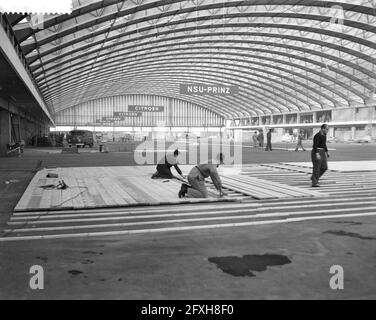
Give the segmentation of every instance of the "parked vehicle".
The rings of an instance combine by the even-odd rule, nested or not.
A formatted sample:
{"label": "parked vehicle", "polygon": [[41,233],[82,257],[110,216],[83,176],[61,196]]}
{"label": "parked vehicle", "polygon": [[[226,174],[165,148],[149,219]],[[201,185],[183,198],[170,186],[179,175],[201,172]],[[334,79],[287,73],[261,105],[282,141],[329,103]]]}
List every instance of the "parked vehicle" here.
{"label": "parked vehicle", "polygon": [[70,147],[71,146],[75,146],[84,148],[85,146],[89,146],[91,149],[94,145],[94,141],[93,132],[85,130],[72,130],[67,137],[67,141]]}
{"label": "parked vehicle", "polygon": [[368,143],[372,142],[372,137],[370,135],[366,135],[360,138],[356,139],[355,138],[355,142],[360,143]]}

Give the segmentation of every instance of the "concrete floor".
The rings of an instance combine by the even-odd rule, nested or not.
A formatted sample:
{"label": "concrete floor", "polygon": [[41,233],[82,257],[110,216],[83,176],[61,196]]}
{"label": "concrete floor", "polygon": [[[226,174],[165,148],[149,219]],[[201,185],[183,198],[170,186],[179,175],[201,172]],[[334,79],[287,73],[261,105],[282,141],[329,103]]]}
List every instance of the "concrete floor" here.
{"label": "concrete floor", "polygon": [[[376,217],[362,218],[345,218],[311,222],[171,233],[148,234],[100,238],[34,241],[30,242],[0,242],[0,299],[109,299],[327,299],[376,299]],[[80,166],[133,165],[133,154],[104,154],[56,155],[28,150],[23,159],[0,159],[0,225],[2,230],[17,202],[33,175],[32,171],[41,159],[43,166]],[[260,163],[308,161],[310,153],[277,151],[270,153],[253,150],[245,150],[243,155],[244,163]],[[376,145],[331,145],[333,160],[375,160]],[[45,290],[33,291],[29,288],[29,270],[32,265],[41,265],[45,271]],[[332,291],[329,286],[330,277],[329,270],[332,265],[341,265],[345,272],[345,289],[340,291]],[[274,263],[272,257],[265,254],[275,255],[286,262],[276,266],[266,266]],[[251,255],[256,264],[249,266],[245,256]],[[238,261],[224,267],[217,261]],[[240,275],[244,268],[255,270],[247,275]]]}

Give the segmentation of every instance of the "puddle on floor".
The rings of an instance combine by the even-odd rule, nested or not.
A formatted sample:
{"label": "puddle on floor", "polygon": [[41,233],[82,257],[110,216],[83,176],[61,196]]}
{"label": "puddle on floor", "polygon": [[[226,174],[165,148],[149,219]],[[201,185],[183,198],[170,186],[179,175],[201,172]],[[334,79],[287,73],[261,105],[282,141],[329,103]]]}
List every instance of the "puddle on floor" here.
{"label": "puddle on floor", "polygon": [[214,257],[207,259],[212,263],[216,264],[219,269],[226,273],[236,277],[246,277],[244,276],[253,277],[257,276],[252,272],[261,272],[266,271],[268,267],[281,266],[292,263],[292,261],[286,256],[274,254],[266,254],[264,255],[246,255],[242,257]]}

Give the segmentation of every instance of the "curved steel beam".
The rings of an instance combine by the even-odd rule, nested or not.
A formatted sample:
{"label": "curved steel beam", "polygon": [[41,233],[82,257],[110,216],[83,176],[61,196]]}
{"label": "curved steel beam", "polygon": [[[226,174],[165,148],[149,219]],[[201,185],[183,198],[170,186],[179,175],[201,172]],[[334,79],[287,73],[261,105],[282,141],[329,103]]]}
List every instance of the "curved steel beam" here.
{"label": "curved steel beam", "polygon": [[[268,57],[262,56],[258,56],[247,54],[235,53],[231,52],[230,55],[237,56],[240,58],[255,58],[273,62],[275,62],[291,66],[294,69],[302,70],[310,74],[314,74],[318,76],[326,79],[329,81],[347,89],[347,90],[352,92],[356,95],[364,98],[363,93],[358,91],[354,88],[349,86],[335,78],[329,76],[321,72],[316,71],[306,67],[288,62],[284,60],[273,59]],[[275,66],[273,68],[284,72],[290,74],[298,75],[310,81],[311,77],[307,77],[291,70]],[[229,49],[226,47],[207,47],[211,49],[224,50]],[[323,63],[319,63],[313,60],[312,59],[311,63],[317,63],[321,68],[325,68]],[[258,63],[261,65],[268,67],[271,65],[266,64]],[[187,52],[187,56],[191,55],[193,53]],[[204,48],[196,48],[199,50],[206,49]],[[85,77],[85,73],[82,73],[82,69],[80,74],[84,75]],[[167,52],[174,52],[171,49]],[[247,63],[252,64],[252,60]],[[221,53],[226,53],[225,51],[221,51]],[[243,50],[247,50],[246,48],[242,48]],[[335,68],[334,72],[338,71]],[[75,81],[78,79],[71,79]],[[330,88],[327,89],[331,90]],[[302,60],[302,58],[299,59]]]}
{"label": "curved steel beam", "polygon": [[[213,72],[212,79],[219,79],[226,80],[226,83],[230,83],[233,85],[237,85],[240,81],[240,83],[244,83],[245,86],[249,85],[249,82],[240,79],[236,80],[232,78],[225,77],[224,75],[231,75],[231,73],[225,72],[218,73],[218,67],[216,71],[217,72]],[[90,83],[90,88],[95,84],[103,84],[103,81],[113,81],[124,78],[126,79],[129,77],[134,78],[141,73],[134,72],[136,73],[127,73],[126,77],[122,76],[116,77],[116,73],[111,79],[102,80],[101,78],[95,78],[95,81]],[[193,75],[203,74],[195,81],[199,82],[201,78],[202,79],[208,78],[209,74],[201,72],[204,69],[197,69],[189,70],[182,68],[178,74],[182,74],[186,73],[189,74],[194,71]],[[279,96],[273,91],[264,87],[261,87],[253,83],[249,93],[250,94],[254,94],[254,91],[251,91],[251,89],[256,90],[253,88],[259,88],[262,90],[270,92],[274,95]],[[297,106],[295,101],[291,100],[283,95],[280,95],[281,99],[289,102],[293,105]],[[161,72],[162,77],[168,73],[175,74],[177,68],[171,71],[171,68],[167,68],[167,72]],[[73,85],[70,91],[64,93],[64,95],[71,97],[76,88]],[[296,97],[296,99],[307,105],[308,109],[312,108],[311,107],[308,102],[302,99]],[[248,103],[248,100],[237,98],[232,97],[229,101],[230,106],[233,101],[237,99],[242,100],[246,103]],[[260,101],[266,100],[264,99],[268,97],[260,96]],[[284,92],[286,95],[291,96],[291,92]],[[257,82],[260,83],[260,79],[256,79]],[[285,107],[289,110],[291,109],[287,106]],[[279,88],[279,91],[285,91],[283,90]],[[248,95],[245,99],[249,99]],[[226,69],[231,72],[231,69]],[[239,95],[242,95],[241,91]],[[225,99],[224,97],[220,99]],[[219,69],[222,70],[222,68]],[[242,89],[245,90],[245,88]],[[85,95],[85,93],[82,94]]]}
{"label": "curved steel beam", "polygon": [[[345,11],[371,15],[375,16],[376,14],[372,8],[358,4],[350,4],[345,2],[335,1],[323,1],[301,0],[284,0],[283,5],[286,6],[304,6],[309,7],[330,8],[334,6],[341,6]],[[70,15],[63,15],[45,20],[44,25],[47,29],[52,27],[77,18],[93,11],[105,8],[115,4],[123,2],[123,0],[105,0],[98,2],[84,5],[79,8],[74,8]],[[220,6],[225,8],[232,7],[236,7],[245,6],[250,7],[263,5],[266,6],[276,6],[281,5],[280,0],[253,0],[251,1],[232,1]],[[172,1],[166,0],[164,1],[157,1],[144,5],[137,5],[123,14],[126,15],[130,15],[139,12],[165,5],[185,2],[187,0],[180,0]],[[21,42],[29,37],[34,33],[30,26],[23,28],[29,31],[25,33],[24,37],[19,39]],[[177,9],[175,14],[181,14],[185,12]],[[36,30],[37,33],[43,30]]]}
{"label": "curved steel beam", "polygon": [[[264,84],[275,89],[280,91],[281,89],[273,84],[278,82],[281,86],[285,86],[301,94],[302,97],[307,97],[317,102],[317,104],[322,105],[321,101],[312,95],[297,88],[296,86],[303,86],[306,90],[313,91],[330,101],[335,105],[337,101],[334,99],[297,81],[286,78],[288,81],[294,82],[295,86],[284,83],[275,79],[264,76],[257,73],[257,77],[263,78],[269,82]],[[125,69],[133,66],[137,68],[147,64],[147,66],[156,65],[161,66],[164,60],[150,58],[151,62],[145,60],[141,63],[135,63],[123,67],[121,71],[123,73],[127,72]],[[252,77],[254,73],[236,69],[237,74],[231,79],[236,80],[239,78],[246,79],[251,81],[256,80]],[[169,68],[173,70],[176,65],[180,68],[185,66],[189,69],[192,65],[179,64],[175,54],[171,59],[167,59]],[[236,66],[247,70],[246,66],[238,64],[222,63],[222,66],[227,66],[227,68],[220,68],[223,70],[232,71]],[[199,61],[205,61],[207,65],[213,64],[213,68],[217,68],[218,63],[214,63],[211,58],[195,58]],[[261,73],[265,73],[279,77],[282,75],[258,68],[257,68],[248,68],[251,70],[257,71]],[[48,88],[49,95],[53,95],[54,92],[61,89],[59,82],[55,85]],[[106,68],[106,73],[112,76],[116,74],[119,66],[114,66],[110,68]],[[235,61],[242,63],[243,61],[239,59],[231,59],[222,57],[220,61],[229,61],[233,62]],[[80,82],[76,79],[70,79],[70,82],[75,89]],[[81,75],[83,76],[87,82],[88,78],[85,73]],[[105,74],[101,73],[101,77]],[[206,68],[211,67],[206,65]],[[219,61],[219,58],[215,59]],[[66,87],[68,90],[69,86]],[[186,63],[186,58],[184,62]]]}
{"label": "curved steel beam", "polygon": [[[208,57],[204,54],[210,53],[197,48],[199,51],[198,53],[190,52],[180,52],[172,54],[172,52],[176,51],[180,51],[180,49],[173,49],[162,51],[169,53],[164,55],[159,54],[157,57],[158,59],[162,57],[173,56],[177,56],[181,55],[192,56],[204,55],[202,59],[207,60],[207,59],[212,60],[211,59],[215,60],[222,59],[223,55],[227,55],[232,58],[223,58],[224,60],[231,61],[231,60],[245,63],[244,60],[237,59],[231,57],[248,58],[252,58],[256,56],[252,56],[239,53],[232,53],[221,51],[221,58],[216,57],[214,58]],[[91,66],[87,66],[80,69],[79,68],[73,69],[77,72],[64,72],[60,73],[56,76],[48,77],[48,83],[52,89],[55,81],[61,83],[61,81],[66,79],[71,80],[73,79],[71,77],[78,74],[82,76],[86,75],[85,70]],[[137,55],[137,59],[141,59],[144,61],[153,55],[143,54],[145,55]],[[301,77],[301,74],[295,73],[291,70],[281,68],[280,70]],[[102,64],[101,67],[105,66],[110,67],[114,66],[113,63],[117,60],[112,60],[111,62]],[[42,90],[46,87],[43,83],[47,80],[41,79],[38,82]],[[259,60],[264,58],[264,56],[257,56]],[[118,61],[123,63],[123,57]],[[309,81],[314,78],[304,78]],[[341,95],[341,94],[333,90],[337,95]],[[264,66],[269,66],[266,64],[261,64]],[[278,77],[284,77],[279,74]],[[250,60],[249,64],[253,64]],[[319,67],[323,68],[323,64]],[[291,80],[287,76],[286,79]],[[284,61],[279,61],[284,64]],[[134,62],[133,58],[131,62]],[[161,51],[157,53],[161,53]],[[147,56],[147,58],[144,57]]]}

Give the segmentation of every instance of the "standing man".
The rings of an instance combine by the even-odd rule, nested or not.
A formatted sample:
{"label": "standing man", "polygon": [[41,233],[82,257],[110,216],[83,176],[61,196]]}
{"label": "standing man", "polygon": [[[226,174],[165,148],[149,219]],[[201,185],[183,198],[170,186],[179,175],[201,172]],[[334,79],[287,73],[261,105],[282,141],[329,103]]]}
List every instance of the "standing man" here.
{"label": "standing man", "polygon": [[183,184],[179,193],[179,198],[184,198],[187,194],[188,198],[208,198],[208,192],[205,183],[205,178],[210,177],[216,188],[219,192],[219,197],[223,197],[225,194],[222,190],[222,183],[218,173],[217,169],[224,161],[224,155],[222,154],[218,154],[216,160],[206,164],[202,164],[198,165],[191,170],[188,176],[188,181],[190,186]]}
{"label": "standing man", "polygon": [[258,148],[257,147],[259,143],[258,139],[258,135],[257,131],[255,131],[252,137],[253,139],[253,144],[254,148]]}
{"label": "standing man", "polygon": [[300,132],[298,136],[298,142],[297,146],[295,150],[295,152],[298,152],[299,148],[301,147],[303,151],[306,151],[303,145],[304,133],[303,129],[302,131],[301,129]]}
{"label": "standing man", "polygon": [[327,135],[329,128],[327,124],[321,125],[321,130],[314,137],[313,148],[311,156],[313,165],[313,171],[311,179],[312,181],[312,187],[320,187],[319,180],[321,177],[328,169],[327,160],[330,156],[329,155],[327,146],[326,141],[327,143]]}
{"label": "standing man", "polygon": [[272,146],[271,142],[272,138],[272,129],[269,129],[268,133],[267,134],[267,145],[265,151],[272,151]]}
{"label": "standing man", "polygon": [[263,130],[261,130],[258,137],[259,143],[259,145],[262,149],[264,145],[264,137]]}

